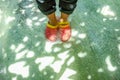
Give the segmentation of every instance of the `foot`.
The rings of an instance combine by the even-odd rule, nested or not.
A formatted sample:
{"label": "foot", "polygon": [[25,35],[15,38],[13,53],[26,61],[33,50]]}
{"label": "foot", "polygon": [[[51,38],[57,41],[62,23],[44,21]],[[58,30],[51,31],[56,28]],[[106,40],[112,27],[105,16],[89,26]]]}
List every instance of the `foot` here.
{"label": "foot", "polygon": [[59,26],[59,30],[60,36],[61,41],[65,42],[69,40],[71,36],[71,28],[69,23],[67,22],[60,22]]}
{"label": "foot", "polygon": [[46,27],[45,34],[46,38],[49,40],[54,42],[55,40],[56,42],[57,36],[57,31],[58,33],[57,26],[53,26],[48,23]]}

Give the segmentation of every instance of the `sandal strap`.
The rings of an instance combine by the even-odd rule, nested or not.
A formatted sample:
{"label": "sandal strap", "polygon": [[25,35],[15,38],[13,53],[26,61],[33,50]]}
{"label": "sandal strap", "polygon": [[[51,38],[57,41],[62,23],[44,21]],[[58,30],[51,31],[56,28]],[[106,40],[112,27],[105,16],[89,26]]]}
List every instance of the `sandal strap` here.
{"label": "sandal strap", "polygon": [[52,28],[53,28],[53,29],[58,27],[58,25],[56,25],[54,26],[48,23],[47,22],[47,27]]}
{"label": "sandal strap", "polygon": [[69,26],[71,24],[67,21],[65,22],[59,22],[59,27],[61,28],[65,28]]}
{"label": "sandal strap", "polygon": [[59,22],[59,25],[68,25],[70,23],[67,21],[65,22]]}

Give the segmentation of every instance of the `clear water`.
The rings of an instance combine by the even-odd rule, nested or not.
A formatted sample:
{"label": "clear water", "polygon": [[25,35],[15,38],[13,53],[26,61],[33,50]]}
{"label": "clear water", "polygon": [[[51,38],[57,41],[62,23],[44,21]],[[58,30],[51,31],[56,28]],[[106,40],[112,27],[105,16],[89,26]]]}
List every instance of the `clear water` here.
{"label": "clear water", "polygon": [[[0,80],[120,80],[120,24],[120,4],[119,0],[92,0],[78,0],[78,4],[76,9],[69,19],[70,19],[72,28],[72,36],[69,41],[64,43],[59,40],[55,42],[50,42],[45,39],[44,34],[45,26],[47,22],[46,16],[41,13],[38,9],[35,0],[1,0],[0,3]],[[59,15],[59,11],[55,12]]]}

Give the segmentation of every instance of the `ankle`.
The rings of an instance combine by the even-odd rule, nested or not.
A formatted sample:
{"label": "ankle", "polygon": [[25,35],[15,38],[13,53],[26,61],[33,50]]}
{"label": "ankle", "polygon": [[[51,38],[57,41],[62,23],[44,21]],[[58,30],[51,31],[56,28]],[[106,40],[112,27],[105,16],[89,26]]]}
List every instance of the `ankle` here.
{"label": "ankle", "polygon": [[48,23],[53,26],[55,26],[59,23],[56,21],[56,22],[49,21]]}
{"label": "ankle", "polygon": [[57,25],[57,21],[55,13],[53,13],[47,16],[49,20],[49,24],[55,26]]}
{"label": "ankle", "polygon": [[66,22],[68,22],[68,20],[66,19],[60,18],[59,22],[61,23]]}
{"label": "ankle", "polygon": [[61,13],[60,21],[63,22],[67,22],[68,20],[69,15],[64,13]]}

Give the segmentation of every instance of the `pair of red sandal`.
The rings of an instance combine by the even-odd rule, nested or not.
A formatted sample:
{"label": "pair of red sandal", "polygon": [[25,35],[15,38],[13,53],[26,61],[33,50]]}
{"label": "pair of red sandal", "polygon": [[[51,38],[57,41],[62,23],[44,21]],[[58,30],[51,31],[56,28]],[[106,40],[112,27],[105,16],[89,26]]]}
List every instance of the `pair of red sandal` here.
{"label": "pair of red sandal", "polygon": [[45,35],[47,39],[53,42],[57,40],[58,36],[60,36],[58,37],[62,40],[61,41],[65,42],[69,40],[71,36],[71,28],[69,22],[58,22],[60,23],[56,26],[51,25],[48,23],[45,31]]}

